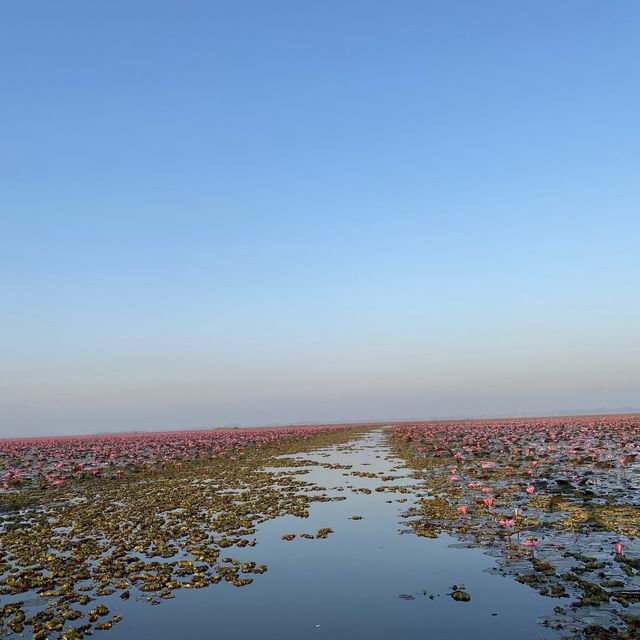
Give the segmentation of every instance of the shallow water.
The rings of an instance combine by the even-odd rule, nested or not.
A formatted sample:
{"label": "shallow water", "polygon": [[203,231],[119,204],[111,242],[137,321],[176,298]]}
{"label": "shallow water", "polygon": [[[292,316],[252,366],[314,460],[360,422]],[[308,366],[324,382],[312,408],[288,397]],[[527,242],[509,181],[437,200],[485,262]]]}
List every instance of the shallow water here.
{"label": "shallow water", "polygon": [[[302,454],[298,458],[328,464],[354,465],[350,470],[314,466],[277,469],[280,471],[310,472],[299,477],[327,489],[318,492],[347,499],[339,502],[313,502],[308,518],[282,517],[258,525],[255,537],[258,543],[255,548],[227,549],[234,558],[268,564],[268,572],[256,577],[252,585],[238,588],[224,582],[204,589],[175,591],[175,598],[154,607],[145,602],[123,601],[115,596],[104,599],[112,613],[126,617],[104,637],[112,638],[151,637],[158,638],[191,637],[277,638],[283,640],[306,638],[474,638],[537,640],[557,638],[561,635],[538,624],[542,616],[551,616],[558,601],[540,596],[536,591],[509,578],[489,573],[497,561],[478,549],[452,547],[457,540],[445,535],[435,540],[402,533],[407,526],[400,516],[416,497],[395,491],[375,492],[382,485],[408,486],[416,483],[402,461],[391,454],[379,429],[349,443]],[[282,534],[313,533],[326,526],[334,531],[325,539],[282,541]],[[455,583],[471,595],[471,602],[456,602],[449,596]],[[392,481],[349,475],[354,471],[402,477]],[[369,495],[352,491],[363,487],[373,491]],[[350,520],[351,515],[361,515],[363,520]]]}

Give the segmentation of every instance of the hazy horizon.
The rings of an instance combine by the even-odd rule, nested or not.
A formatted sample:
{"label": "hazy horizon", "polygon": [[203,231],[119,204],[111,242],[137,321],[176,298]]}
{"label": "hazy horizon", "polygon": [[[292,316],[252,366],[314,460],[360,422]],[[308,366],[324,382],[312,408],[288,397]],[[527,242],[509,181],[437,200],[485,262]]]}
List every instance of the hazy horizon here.
{"label": "hazy horizon", "polygon": [[418,423],[460,421],[525,420],[529,418],[567,418],[619,416],[635,416],[640,415],[640,409],[629,407],[612,408],[602,407],[588,410],[569,410],[533,412],[525,412],[517,414],[425,416],[399,417],[389,416],[385,418],[357,419],[341,421],[329,421],[325,422],[317,421],[293,420],[288,422],[274,423],[241,424],[235,423],[204,425],[168,426],[152,428],[134,428],[114,430],[102,430],[87,432],[68,433],[64,432],[56,433],[25,434],[15,435],[0,435],[0,439],[38,438],[130,434],[153,433],[174,433],[196,431],[208,431],[238,429],[264,429],[328,425],[333,424],[356,425]]}
{"label": "hazy horizon", "polygon": [[640,227],[640,88],[634,79],[640,54],[640,5],[630,2],[401,2],[166,2],[6,3],[0,8],[4,130],[0,177],[0,437],[232,425],[520,414],[597,407],[640,407],[640,266],[636,256]]}

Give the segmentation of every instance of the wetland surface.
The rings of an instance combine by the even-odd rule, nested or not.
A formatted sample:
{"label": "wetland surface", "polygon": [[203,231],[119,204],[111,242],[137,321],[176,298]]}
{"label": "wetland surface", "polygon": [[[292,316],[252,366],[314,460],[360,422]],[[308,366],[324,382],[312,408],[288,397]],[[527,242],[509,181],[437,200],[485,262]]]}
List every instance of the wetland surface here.
{"label": "wetland surface", "polygon": [[[477,638],[538,640],[567,637],[637,638],[633,621],[639,584],[635,539],[625,539],[624,555],[611,551],[621,534],[610,529],[584,536],[567,526],[558,532],[534,516],[535,502],[525,508],[506,526],[491,523],[501,517],[497,507],[513,503],[502,474],[489,481],[488,465],[467,461],[491,487],[497,504],[476,506],[458,487],[467,455],[455,457],[455,450],[434,461],[389,428],[358,428],[319,432],[304,440],[294,437],[255,447],[243,447],[216,457],[112,473],[100,479],[71,478],[60,488],[6,492],[2,516],[2,634],[7,637],[76,638],[92,634],[109,638],[155,637],[316,638]],[[572,608],[577,599],[599,594],[587,585],[627,594],[625,600],[598,597]],[[624,503],[632,518],[637,518],[635,505]],[[461,503],[470,503],[469,512],[458,511]]]}

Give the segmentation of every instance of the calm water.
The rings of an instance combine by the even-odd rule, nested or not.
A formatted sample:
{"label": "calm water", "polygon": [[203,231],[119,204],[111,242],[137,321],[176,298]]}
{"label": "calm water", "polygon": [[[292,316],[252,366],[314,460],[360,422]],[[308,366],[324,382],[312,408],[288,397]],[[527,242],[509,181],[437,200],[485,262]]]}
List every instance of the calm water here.
{"label": "calm water", "polygon": [[[540,597],[535,591],[508,578],[487,573],[495,561],[480,550],[449,547],[456,541],[446,536],[434,540],[399,533],[407,528],[400,515],[411,503],[411,496],[399,493],[354,493],[350,487],[367,487],[373,490],[383,484],[379,478],[363,478],[344,475],[355,470],[406,476],[401,480],[389,484],[413,484],[397,458],[390,458],[381,431],[374,431],[350,445],[317,450],[300,457],[326,462],[354,465],[350,471],[314,467],[302,478],[326,488],[329,495],[345,495],[346,501],[312,504],[309,518],[283,517],[258,526],[256,548],[228,549],[232,557],[268,564],[269,570],[251,585],[239,588],[223,583],[205,589],[175,592],[176,597],[157,606],[112,598],[108,603],[111,612],[123,614],[126,618],[104,636],[112,639],[152,635],[156,638],[195,637],[263,638],[284,640],[306,638],[428,638],[519,639],[559,638],[558,634],[541,626],[537,621],[540,616],[551,615],[557,600]],[[320,527],[331,527],[334,532],[326,539],[281,541],[283,533],[315,533]],[[462,585],[471,596],[469,603],[455,602],[449,595],[453,584]],[[361,515],[364,520],[349,520],[353,514]],[[397,503],[397,498],[409,498],[409,502]],[[401,594],[411,595],[414,599],[399,598]]]}

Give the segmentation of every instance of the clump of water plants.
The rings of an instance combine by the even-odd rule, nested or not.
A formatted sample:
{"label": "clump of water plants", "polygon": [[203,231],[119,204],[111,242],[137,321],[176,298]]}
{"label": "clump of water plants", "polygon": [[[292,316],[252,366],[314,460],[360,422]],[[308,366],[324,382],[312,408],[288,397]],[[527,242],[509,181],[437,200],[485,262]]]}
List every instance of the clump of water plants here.
{"label": "clump of water plants", "polygon": [[[283,515],[307,517],[310,504],[317,500],[332,500],[316,486],[277,468],[277,460],[314,447],[343,442],[355,435],[352,426],[321,427],[163,434],[3,442],[0,446],[0,460],[4,460],[5,482],[0,492],[0,595],[11,600],[0,608],[0,632],[30,633],[36,638],[58,637],[72,640],[110,629],[123,618],[109,611],[122,599],[157,604],[179,590],[203,589],[222,582],[245,588],[268,569],[265,564],[233,557],[238,549],[256,547],[256,525]],[[309,537],[326,538],[333,530],[325,527]]]}
{"label": "clump of water plants", "polygon": [[[580,610],[585,607],[598,608],[600,616],[612,624],[603,627],[610,638],[637,638],[637,629],[628,621],[640,613],[637,595],[640,582],[640,499],[640,464],[636,461],[640,446],[640,416],[603,416],[599,417],[435,422],[395,425],[387,436],[394,452],[408,462],[426,495],[418,498],[403,515],[414,533],[431,539],[448,532],[470,546],[480,546],[499,554],[498,571],[512,576],[546,596],[570,600],[570,604],[553,624],[593,638],[594,629],[581,622]],[[630,613],[627,618],[620,618],[621,607]]]}

